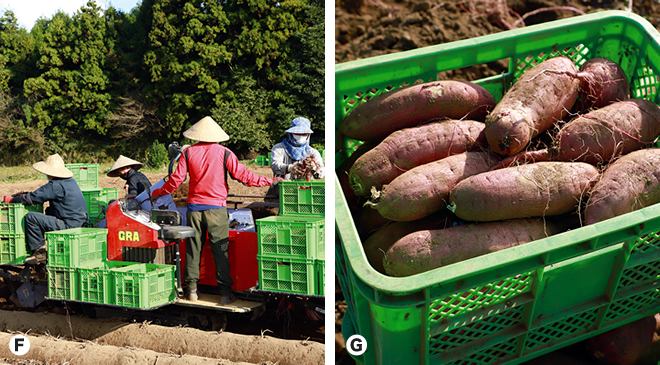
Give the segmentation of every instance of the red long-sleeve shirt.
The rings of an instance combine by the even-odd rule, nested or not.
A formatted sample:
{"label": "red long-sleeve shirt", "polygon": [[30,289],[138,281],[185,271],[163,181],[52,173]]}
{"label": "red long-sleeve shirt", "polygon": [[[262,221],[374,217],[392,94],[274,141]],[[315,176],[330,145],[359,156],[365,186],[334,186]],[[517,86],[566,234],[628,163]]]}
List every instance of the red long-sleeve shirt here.
{"label": "red long-sleeve shirt", "polygon": [[[185,150],[180,157],[175,171],[161,189],[162,194],[172,194],[185,179],[186,175],[190,175],[189,190],[187,204],[194,204],[218,206],[226,207],[227,193],[227,183],[225,179],[224,164],[225,147],[216,143],[204,142],[198,142]],[[253,173],[247,169],[245,165],[239,163],[235,154],[229,150],[227,168],[234,178],[251,187],[260,187],[272,185],[273,180]],[[188,151],[188,161],[184,155],[185,151]]]}

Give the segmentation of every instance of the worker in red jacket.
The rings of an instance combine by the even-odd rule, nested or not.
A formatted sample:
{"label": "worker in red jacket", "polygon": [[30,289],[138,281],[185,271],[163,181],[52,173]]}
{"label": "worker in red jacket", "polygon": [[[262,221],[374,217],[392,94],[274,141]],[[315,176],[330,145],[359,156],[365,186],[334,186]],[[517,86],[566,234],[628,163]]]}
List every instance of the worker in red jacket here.
{"label": "worker in red jacket", "polygon": [[228,304],[237,300],[231,289],[233,281],[230,275],[230,265],[228,257],[229,231],[226,204],[228,189],[225,172],[231,173],[232,177],[249,186],[259,187],[275,185],[281,178],[272,179],[254,174],[241,164],[233,152],[218,143],[229,140],[229,136],[224,131],[211,117],[205,117],[183,133],[184,137],[197,142],[183,150],[176,169],[164,186],[151,192],[153,197],[170,194],[176,190],[189,173],[190,178],[187,202],[187,224],[196,229],[197,233],[195,237],[189,239],[186,245],[186,262],[184,272],[184,280],[187,284],[186,299],[193,301],[198,299],[197,286],[200,276],[200,259],[207,232],[216,266],[216,279],[222,296],[221,303]]}

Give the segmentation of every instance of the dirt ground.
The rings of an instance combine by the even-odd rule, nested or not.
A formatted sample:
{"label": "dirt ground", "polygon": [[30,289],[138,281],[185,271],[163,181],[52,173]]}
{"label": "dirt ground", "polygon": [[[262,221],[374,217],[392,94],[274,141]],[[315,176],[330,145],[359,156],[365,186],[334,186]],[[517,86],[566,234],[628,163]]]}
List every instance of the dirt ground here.
{"label": "dirt ground", "polygon": [[[29,359],[67,362],[74,364],[125,364],[129,358],[137,357],[133,363],[153,364],[156,359],[151,352],[164,357],[157,362],[166,363],[177,363],[164,361],[168,354],[179,358],[186,357],[189,362],[183,361],[178,363],[202,364],[211,363],[210,359],[220,359],[222,364],[278,364],[283,365],[306,364],[324,364],[324,345],[315,341],[285,340],[266,335],[244,335],[218,331],[210,332],[184,327],[166,327],[145,322],[137,323],[130,323],[114,320],[96,320],[74,315],[66,316],[50,313],[36,313],[0,311],[0,342],[5,342],[3,338],[13,334],[28,334],[40,339],[39,343],[30,348]],[[7,347],[0,347],[0,357],[13,358]],[[125,355],[116,349],[128,349],[133,350]],[[139,357],[154,358],[150,361],[145,361]],[[82,348],[86,351],[75,351]]]}
{"label": "dirt ground", "polygon": [[[29,333],[41,351],[31,356],[16,357],[4,348],[0,349],[0,364],[112,364],[255,364],[264,365],[292,363],[301,364],[323,364],[325,355],[324,344],[324,322],[322,318],[310,318],[300,311],[282,314],[278,308],[268,308],[256,321],[231,317],[223,334],[226,343],[217,342],[217,332],[206,332],[191,328],[148,326],[149,332],[121,321],[111,324],[117,328],[109,328],[106,320],[85,318],[81,313],[72,313],[70,317],[66,316],[62,305],[40,306],[35,313],[20,311],[10,302],[0,281],[0,343],[11,333],[18,332]],[[48,182],[44,179],[17,183],[0,183],[0,196],[35,190]],[[230,180],[229,194],[265,196],[268,187],[247,187],[236,181]],[[263,198],[253,197],[230,197],[227,205],[241,207],[265,202]],[[99,187],[123,189],[125,181],[119,178],[111,178],[99,173]],[[255,219],[278,214],[278,208],[251,207]],[[251,171],[262,176],[273,177],[270,167],[247,165]],[[99,330],[104,333],[69,336],[67,320],[74,323],[73,329],[81,332]],[[165,173],[143,172],[153,184],[165,177]],[[172,348],[154,347],[183,340],[183,347]],[[208,342],[203,351],[193,349],[195,343],[201,344]],[[22,319],[8,326],[6,321],[14,321],[17,317]],[[55,333],[58,326],[63,327],[59,336]],[[230,349],[230,353],[222,353],[221,349]],[[207,352],[217,348],[215,355]],[[121,342],[131,338],[132,343]],[[28,327],[17,328],[18,324]]]}
{"label": "dirt ground", "polygon": [[[606,0],[535,0],[531,1],[513,0],[425,0],[421,1],[403,0],[336,0],[335,5],[335,64],[461,40],[578,15],[605,10],[626,10],[629,2]],[[496,62],[443,73],[439,78],[473,80],[496,75],[507,71],[508,63]],[[347,305],[339,292],[335,304],[335,346],[336,364],[354,364],[353,359],[347,355],[341,331],[341,322]],[[632,12],[644,17],[657,28],[660,24],[660,4],[653,0],[632,1]]]}

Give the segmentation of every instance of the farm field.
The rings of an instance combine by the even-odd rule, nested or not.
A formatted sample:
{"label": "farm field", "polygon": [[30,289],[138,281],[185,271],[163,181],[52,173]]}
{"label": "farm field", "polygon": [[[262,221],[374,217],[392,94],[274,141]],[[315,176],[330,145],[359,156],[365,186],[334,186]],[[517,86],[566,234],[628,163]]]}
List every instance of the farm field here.
{"label": "farm field", "polygon": [[[167,327],[148,321],[131,323],[117,318],[89,318],[79,306],[53,301],[44,302],[34,310],[19,310],[9,298],[11,290],[4,282],[0,282],[0,341],[8,342],[14,334],[27,334],[33,349],[29,357],[13,355],[6,346],[0,350],[0,364],[132,364],[321,364],[325,363],[324,335],[325,331],[323,318],[319,316],[310,316],[289,306],[266,307],[266,311],[255,319],[239,314],[228,314],[227,327],[222,331],[207,331],[185,327]],[[44,178],[26,181],[0,183],[0,195],[11,194],[21,191],[33,191],[47,182]],[[268,188],[250,188],[230,179],[230,194],[241,195],[265,195]],[[122,188],[125,182],[119,178],[109,178],[99,168],[99,188]],[[278,209],[257,207],[253,211],[254,218],[277,214]],[[271,168],[246,164],[251,171],[263,176],[272,177]],[[153,184],[164,177],[166,173],[146,172],[145,174]],[[256,201],[264,201],[256,198],[236,198],[231,200],[243,202],[238,207],[245,207]]]}

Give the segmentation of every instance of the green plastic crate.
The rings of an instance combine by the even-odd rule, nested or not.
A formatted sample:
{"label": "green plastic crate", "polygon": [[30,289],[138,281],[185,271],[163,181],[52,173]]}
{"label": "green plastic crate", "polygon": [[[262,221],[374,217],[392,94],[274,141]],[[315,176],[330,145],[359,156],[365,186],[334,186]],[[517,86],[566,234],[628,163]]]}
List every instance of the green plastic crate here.
{"label": "green plastic crate", "polygon": [[89,302],[103,304],[114,304],[114,293],[112,270],[119,270],[137,264],[133,262],[113,261],[107,261],[92,267],[82,267],[77,269],[80,285],[80,300],[84,302]]}
{"label": "green plastic crate", "polygon": [[325,282],[325,260],[323,259],[317,259],[315,262],[315,266],[316,274],[318,278],[317,281],[318,281],[317,290],[317,295],[324,296]]}
{"label": "green plastic crate", "polygon": [[107,256],[107,234],[108,230],[104,228],[73,228],[65,230],[46,232],[48,265],[64,267],[81,267],[88,266],[100,263],[106,260]]}
{"label": "green plastic crate", "polygon": [[315,270],[315,260],[302,259],[264,255],[257,255],[259,271],[259,290],[310,295],[316,295],[318,280]]}
{"label": "green plastic crate", "polygon": [[325,181],[312,181],[308,182],[303,180],[290,180],[278,182],[279,190],[279,215],[297,215],[316,216],[325,217]]}
{"label": "green plastic crate", "polygon": [[25,235],[23,234],[10,234],[0,233],[0,264],[9,264],[24,263],[28,252],[30,252],[26,246]]}
{"label": "green plastic crate", "polygon": [[87,209],[87,213],[89,218],[90,224],[94,225],[103,219],[103,209],[108,203],[103,204],[102,193],[102,188],[98,188],[96,189],[88,189],[82,190],[83,195],[85,198]]}
{"label": "green plastic crate", "polygon": [[270,166],[270,159],[266,156],[260,155],[253,161],[259,166]]}
{"label": "green plastic crate", "polygon": [[99,164],[81,164],[65,164],[65,167],[71,171],[72,171],[74,179],[75,179],[81,189],[94,189],[98,188],[98,180]]}
{"label": "green plastic crate", "polygon": [[24,221],[25,215],[29,212],[36,212],[43,213],[43,204],[37,204],[30,206],[13,203],[0,203],[0,234],[25,234]]}
{"label": "green plastic crate", "polygon": [[46,266],[48,274],[48,297],[53,299],[74,300],[80,300],[79,283],[79,279],[77,269],[73,267],[68,267]]}
{"label": "green plastic crate", "polygon": [[100,198],[107,207],[108,202],[112,200],[118,200],[121,192],[121,190],[117,188],[102,188],[101,194],[101,198]]}
{"label": "green plastic crate", "polygon": [[296,216],[288,215],[290,216],[272,216],[255,220],[258,240],[258,255],[271,255],[292,257],[302,259],[315,259],[324,255],[325,245],[325,219],[322,217]]}
{"label": "green plastic crate", "polygon": [[[422,364],[518,364],[660,311],[660,205],[656,205],[593,225],[405,278],[388,277],[377,272],[369,265],[340,185],[335,174],[335,270],[347,304],[347,320],[343,321],[344,338],[356,333],[366,338],[368,344],[365,354],[355,357],[358,363],[369,364],[411,363]],[[506,85],[511,85],[523,70],[551,56],[564,54],[580,65],[590,58],[606,57],[620,64],[629,79],[633,96],[659,102],[660,34],[646,20],[630,12],[609,11],[580,16],[466,40],[335,65],[335,131],[345,115],[366,99],[406,84],[435,80],[440,72],[507,59],[510,66],[508,73],[476,81],[500,100]],[[340,165],[361,142],[344,138],[341,150],[335,156],[336,166]]]}
{"label": "green plastic crate", "polygon": [[175,301],[177,293],[175,275],[175,267],[172,265],[144,264],[136,263],[136,264],[116,270],[110,270],[113,282],[113,304],[121,306],[146,309],[163,305]]}
{"label": "green plastic crate", "polygon": [[96,189],[83,189],[82,192],[85,198],[90,224],[95,225],[105,218],[104,209],[110,200],[115,200],[119,198],[120,190],[115,188],[98,188]]}

